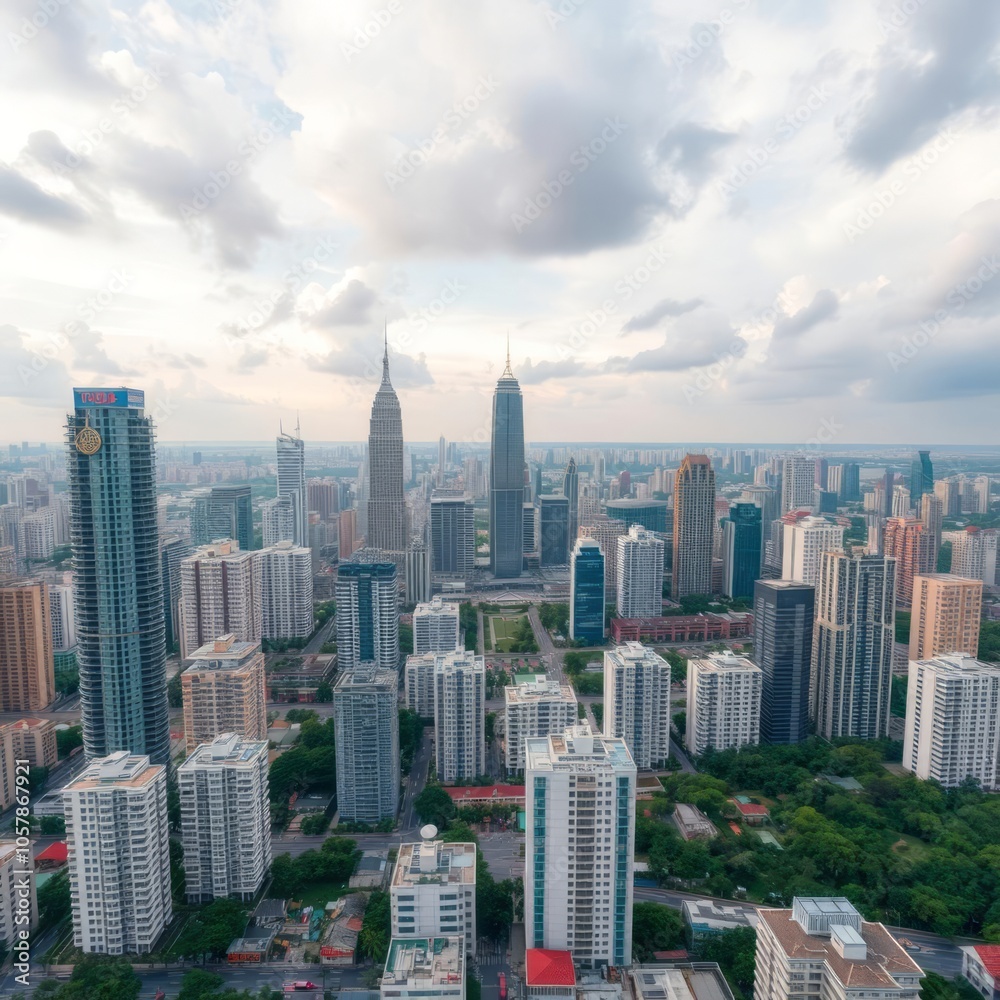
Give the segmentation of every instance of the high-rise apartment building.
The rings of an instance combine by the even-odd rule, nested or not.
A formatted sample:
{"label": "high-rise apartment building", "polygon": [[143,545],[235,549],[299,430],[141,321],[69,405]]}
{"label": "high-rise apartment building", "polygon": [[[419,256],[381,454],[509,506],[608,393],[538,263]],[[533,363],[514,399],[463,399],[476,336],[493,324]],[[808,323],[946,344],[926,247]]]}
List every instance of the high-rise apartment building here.
{"label": "high-rise apartment building", "polygon": [[[31,850],[26,850],[12,840],[0,840],[0,940],[5,941],[9,950],[13,951],[15,943],[21,945],[27,932],[33,932],[38,925],[39,911],[37,901],[35,867]],[[20,961],[20,954],[16,954],[14,961]]]}
{"label": "high-rise apartment building", "polygon": [[934,492],[925,492],[921,499],[918,511],[921,522],[931,541],[932,570],[936,569],[938,554],[941,548],[942,538],[943,506],[941,501]]}
{"label": "high-rise apartment building", "polygon": [[732,505],[728,516],[722,523],[723,594],[731,599],[752,600],[755,582],[760,578],[763,558],[761,508],[751,502],[739,502]]}
{"label": "high-rise apartment building", "polygon": [[242,642],[231,633],[216,638],[193,652],[181,676],[181,685],[186,746],[189,753],[201,744],[211,742],[222,733],[235,733],[249,740],[263,740],[267,738],[265,665],[260,642]]}
{"label": "high-rise apartment building", "polygon": [[307,509],[319,514],[321,521],[328,523],[338,519],[340,511],[340,491],[338,481],[330,479],[309,479],[306,484],[307,494]]}
{"label": "high-rise apartment building", "polygon": [[45,507],[33,512],[24,514],[21,523],[23,553],[26,560],[42,561],[51,559],[55,548],[55,528],[52,508]]}
{"label": "high-rise apartment building", "polygon": [[577,538],[570,559],[570,600],[569,637],[573,640],[595,645],[603,644],[605,628],[605,558],[598,543],[588,538]]}
{"label": "high-rise apartment building", "polygon": [[335,591],[336,599],[336,625],[338,649],[338,666],[342,673],[351,671],[357,665],[369,662],[396,672],[399,659],[399,626],[397,569],[394,563],[358,563],[340,565]]}
{"label": "high-rise apartment building", "polygon": [[578,722],[577,700],[571,686],[550,679],[545,675],[515,675],[515,684],[505,687],[505,722],[506,732],[505,761],[508,772],[512,774],[523,772],[525,765],[525,739],[546,736],[552,734],[560,734]]}
{"label": "high-rise apartment building", "polygon": [[605,557],[605,592],[609,599],[617,593],[617,539],[627,533],[627,528],[624,522],[598,514],[591,519],[589,524],[580,524],[579,537],[590,538],[598,543]]}
{"label": "high-rise apartment building", "polygon": [[288,496],[278,496],[267,501],[261,506],[262,538],[263,546],[272,546],[283,541],[292,541],[295,533],[295,525],[296,510],[293,498]]}
{"label": "high-rise apartment building", "polygon": [[161,568],[166,642],[171,647],[180,641],[180,616],[182,589],[181,580],[181,563],[192,554],[192,546],[186,538],[174,535],[163,538],[161,544]]}
{"label": "high-rise apartment building", "polygon": [[334,690],[334,706],[338,810],[342,819],[375,825],[383,819],[395,817],[398,806],[400,778],[398,710],[398,674],[395,668],[381,668],[369,662],[347,670],[341,669]]}
{"label": "high-rise apartment building", "polygon": [[956,787],[968,778],[975,778],[985,791],[1000,790],[1000,664],[979,662],[974,656],[956,653],[910,661],[902,766],[924,780],[935,780],[945,787]]}
{"label": "high-rise apartment building", "polygon": [[297,425],[295,434],[280,433],[276,440],[277,474],[277,499],[287,499],[291,505],[292,531],[291,537],[275,540],[292,540],[297,546],[308,547],[308,514],[304,459],[304,442],[299,436],[299,429]]}
{"label": "high-rise apartment building", "polygon": [[947,517],[956,516],[961,513],[961,494],[958,481],[954,477],[944,480],[940,480],[934,483],[934,493],[942,502],[943,515]]}
{"label": "high-rise apartment building", "polygon": [[52,767],[57,763],[58,757],[56,730],[56,723],[51,719],[31,718],[20,719],[5,725],[0,725],[0,743],[7,743],[15,760],[27,760],[32,767]]}
{"label": "high-rise apartment building", "polygon": [[822,553],[827,552],[843,552],[844,528],[831,518],[810,516],[792,523],[785,523],[783,527],[782,568],[782,579],[799,581],[814,586],[818,583]]}
{"label": "high-rise apartment building", "polygon": [[53,583],[48,585],[50,617],[52,633],[52,645],[54,653],[65,652],[76,649],[76,630],[72,583]]}
{"label": "high-rise apartment building", "polygon": [[525,933],[528,947],[571,951],[575,965],[592,968],[606,965],[618,967],[631,965],[636,768],[624,740],[592,735],[588,726],[579,725],[560,735],[526,739],[526,796]]}
{"label": "high-rise apartment building", "polygon": [[261,594],[261,637],[269,640],[298,639],[308,638],[314,630],[312,561],[310,549],[284,541],[260,551],[259,571]]}
{"label": "high-rise apartment building", "polygon": [[996,582],[998,532],[994,529],[980,529],[970,526],[962,531],[948,532],[943,536],[952,543],[951,573],[964,577],[982,580],[985,586],[994,586]]}
{"label": "high-rise apartment building", "polygon": [[813,459],[801,456],[790,456],[783,459],[781,467],[782,484],[781,505],[781,513],[785,514],[798,509],[812,509],[813,505],[815,484],[815,464]]}
{"label": "high-rise apartment building", "polygon": [[465,495],[457,497],[441,496],[432,496],[430,503],[430,529],[431,573],[445,578],[464,580],[471,576],[475,567],[475,547],[476,540],[474,502],[470,496]]}
{"label": "high-rise apartment building", "polygon": [[436,770],[439,780],[446,784],[473,778],[486,773],[485,727],[485,658],[467,650],[454,650],[435,657],[435,694],[434,707]]}
{"label": "high-rise apartment building", "polygon": [[687,684],[686,745],[693,754],[700,755],[710,749],[721,750],[759,743],[763,673],[760,667],[747,658],[727,653],[708,653],[705,658],[689,660]]}
{"label": "high-rise apartment building", "polygon": [[147,755],[132,755],[123,750],[91,762],[63,791],[75,946],[84,952],[111,955],[150,953],[172,916],[166,767],[151,764]]}
{"label": "high-rise apartment building", "polygon": [[413,612],[413,649],[416,654],[432,652],[447,652],[460,648],[460,621],[459,604],[445,601],[437,594],[430,602],[418,604]]}
{"label": "high-rise apartment building", "polygon": [[851,557],[827,552],[823,557],[816,597],[816,614],[813,638],[812,713],[818,735],[828,739],[847,736],[865,739],[876,739],[888,736],[892,657],[894,637],[896,560],[890,557],[872,556]]}
{"label": "high-rise apartment building", "polygon": [[49,587],[45,584],[27,581],[0,583],[0,711],[28,713],[45,709],[55,699],[54,664]]}
{"label": "high-rise apartment building", "polygon": [[935,569],[933,555],[933,539],[920,521],[909,517],[893,517],[886,521],[883,538],[882,554],[896,559],[896,600],[899,607],[909,608],[912,604],[914,576],[929,573]]}
{"label": "high-rise apartment building", "polygon": [[180,613],[181,657],[187,659],[198,649],[222,635],[231,633],[241,642],[258,642],[262,637],[263,619],[261,560],[260,552],[243,552],[235,541],[227,540],[200,548],[180,563],[181,588]]}
{"label": "high-rise apartment building", "polygon": [[156,765],[169,762],[169,726],[166,687],[166,645],[159,543],[153,425],[144,412],[144,393],[128,388],[74,390],[74,412],[67,417],[68,479],[70,498],[80,695],[85,755],[91,760],[121,750],[148,755]]}
{"label": "high-rise apartment building", "polygon": [[563,494],[567,497],[569,504],[569,547],[571,550],[578,536],[579,524],[579,477],[574,457],[570,457],[563,478]]}
{"label": "high-rise apartment building", "polygon": [[762,670],[761,711],[760,729],[762,742],[773,744],[792,744],[805,740],[809,731],[809,701],[815,596],[815,588],[797,581],[761,580],[755,584],[754,609],[754,660]]}
{"label": "high-rise apartment building", "polygon": [[405,573],[405,594],[407,603],[417,603],[428,602],[431,598],[431,555],[428,545],[421,536],[415,534],[406,550],[404,559]]}
{"label": "high-rise apartment building", "polygon": [[404,459],[403,435],[400,403],[389,377],[388,351],[386,346],[383,358],[382,377],[372,405],[368,446],[369,489],[367,503],[367,545],[392,554],[390,558],[401,560],[409,539],[406,512],[403,469]]}
{"label": "high-rise apartment building", "polygon": [[443,652],[427,652],[407,655],[404,670],[404,699],[407,708],[426,720],[434,720],[436,660],[444,655]]}
{"label": "high-rise apartment building", "polygon": [[217,540],[234,539],[242,551],[251,551],[254,547],[254,529],[250,484],[217,484],[193,500],[191,522],[191,540],[195,545],[202,546]]}
{"label": "high-rise apartment building", "polygon": [[617,615],[621,618],[638,618],[658,616],[662,614],[663,604],[662,592],[663,586],[664,545],[662,539],[638,525],[633,525],[626,534],[617,538]]}
{"label": "high-rise apartment building", "polygon": [[564,566],[568,563],[570,542],[569,531],[569,499],[561,494],[546,494],[536,498],[535,506],[536,514],[536,535],[538,547],[539,563],[541,567]]}
{"label": "high-rise apartment building", "polygon": [[184,851],[185,889],[188,903],[197,904],[230,897],[250,902],[260,888],[269,870],[271,858],[271,826],[268,793],[268,740],[248,740],[235,733],[225,733],[198,747],[177,769],[181,816],[181,840]]}
{"label": "high-rise apartment building", "polygon": [[707,595],[712,593],[712,550],[715,514],[715,474],[710,459],[704,455],[686,455],[676,476],[674,490],[673,565],[671,596],[675,599],[689,595]]}
{"label": "high-rise apartment building", "polygon": [[927,660],[946,653],[963,653],[975,657],[978,651],[982,606],[983,585],[981,580],[968,579],[949,574],[935,574],[915,575],[914,583],[909,644],[909,657],[910,661]]}
{"label": "high-rise apartment building", "polygon": [[630,642],[604,652],[604,735],[624,739],[635,766],[642,771],[662,766],[670,754],[670,697],[671,667],[655,650],[636,642]]}
{"label": "high-rise apartment building", "polygon": [[521,575],[523,564],[524,516],[523,505],[526,499],[525,477],[523,399],[518,381],[512,373],[508,348],[507,363],[494,392],[492,412],[492,432],[489,477],[489,516],[490,570],[496,578],[513,578]]}

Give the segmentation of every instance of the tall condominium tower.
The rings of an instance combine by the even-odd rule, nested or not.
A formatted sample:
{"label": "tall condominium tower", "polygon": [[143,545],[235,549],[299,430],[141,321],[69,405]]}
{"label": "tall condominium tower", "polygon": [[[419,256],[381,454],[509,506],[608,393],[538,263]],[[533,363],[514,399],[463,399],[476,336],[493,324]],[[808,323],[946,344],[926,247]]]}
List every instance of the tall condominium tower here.
{"label": "tall condominium tower", "polygon": [[755,585],[754,608],[754,660],[762,669],[761,714],[761,741],[772,744],[792,744],[805,740],[809,731],[809,703],[815,596],[815,588],[797,581],[773,580],[759,580]]}
{"label": "tall condominium tower", "polygon": [[964,577],[982,580],[985,586],[994,586],[996,579],[998,532],[994,529],[979,529],[970,525],[963,531],[947,532],[947,539],[952,543],[952,553],[951,572]]}
{"label": "tall condominium tower", "polygon": [[23,934],[27,937],[29,931],[35,931],[39,918],[34,861],[30,850],[26,851],[14,839],[0,840],[0,934],[5,942],[24,944]]}
{"label": "tall condominium tower", "polygon": [[850,557],[844,554],[826,553],[823,557],[816,599],[816,614],[813,639],[813,713],[817,734],[827,739],[842,737],[877,739],[888,735],[892,656],[894,636],[896,560],[890,557],[872,556]]}
{"label": "tall condominium tower", "polygon": [[403,435],[400,402],[390,380],[387,341],[383,358],[382,379],[372,404],[368,444],[369,488],[367,504],[367,544],[388,553],[401,560],[409,539],[407,527],[403,469],[404,459]]}
{"label": "tall condominium tower", "polygon": [[[234,539],[245,552],[254,549],[254,531],[251,498],[251,488],[249,484],[221,484],[213,486],[204,494],[195,498],[191,518],[191,540],[196,545],[204,545],[220,539]],[[279,457],[282,451],[279,443]]]}
{"label": "tall condominium tower", "polygon": [[165,631],[168,646],[180,641],[180,614],[182,590],[181,579],[181,563],[192,554],[192,548],[188,539],[178,536],[171,536],[161,539],[161,569],[164,603]]}
{"label": "tall condominium tower", "polygon": [[920,521],[906,517],[892,517],[887,520],[884,531],[882,553],[896,559],[896,599],[899,607],[911,607],[913,591],[913,582],[916,575],[932,572],[936,567],[932,564],[933,540]]}
{"label": "tall condominium tower", "polygon": [[563,493],[569,501],[569,548],[572,549],[578,535],[579,523],[579,477],[574,457],[570,457],[563,478]]}
{"label": "tall condominium tower", "polygon": [[63,791],[69,866],[74,944],[84,952],[113,955],[150,953],[172,916],[166,768],[150,764],[148,756],[119,751],[90,763]]}
{"label": "tall condominium tower", "polygon": [[578,723],[577,698],[569,684],[561,684],[545,675],[515,675],[515,683],[504,688],[505,704],[505,759],[508,772],[514,774],[523,771],[525,766],[525,741],[530,737],[546,737],[551,734],[559,734]]}
{"label": "tall condominium tower", "polygon": [[265,502],[261,508],[262,539],[264,546],[271,546],[283,541],[293,541],[296,528],[296,509],[294,499],[288,496],[278,496]]}
{"label": "tall condominium tower", "polygon": [[663,606],[662,590],[663,580],[664,542],[657,536],[638,525],[633,525],[628,532],[617,539],[617,615],[621,618],[634,618],[655,617],[662,614]]}
{"label": "tall condominium tower", "polygon": [[783,529],[782,564],[782,579],[795,580],[814,586],[818,583],[822,553],[830,551],[842,553],[845,529],[832,518],[810,516],[793,523],[785,523]]}
{"label": "tall condominium tower", "polygon": [[120,750],[147,755],[157,764],[169,763],[169,733],[165,667],[166,663],[165,629],[159,543],[153,425],[144,412],[144,394],[136,389],[74,389],[74,412],[68,416],[68,469],[74,573],[74,591],[84,748],[87,758],[99,758]]}
{"label": "tall condominium tower", "polygon": [[459,603],[445,602],[439,594],[429,602],[418,604],[413,612],[413,642],[415,654],[452,651],[460,647],[460,620]]}
{"label": "tall condominium tower", "polygon": [[181,841],[183,846],[187,901],[194,904],[207,903],[218,898],[235,897],[244,901],[251,901],[268,873],[271,857],[271,826],[268,802],[268,740],[248,740],[229,731],[198,747],[177,769],[181,815]]}
{"label": "tall condominium tower", "polygon": [[648,770],[660,766],[670,756],[670,699],[671,667],[659,654],[638,642],[630,642],[604,652],[604,732],[606,736],[624,739],[637,769]]}
{"label": "tall condominium tower", "polygon": [[463,580],[470,578],[475,567],[475,550],[476,546],[474,501],[469,495],[456,497],[432,496],[430,503],[430,527],[431,573],[436,576]]}
{"label": "tall condominium tower", "polygon": [[723,653],[709,653],[704,659],[690,659],[688,666],[686,727],[685,742],[691,752],[699,756],[709,749],[722,750],[760,743],[760,717],[763,677],[761,668],[750,660],[727,651]]}
{"label": "tall condominium tower", "polygon": [[446,784],[474,778],[485,773],[485,658],[464,650],[454,650],[435,657],[435,701],[434,705],[436,770],[439,780]]}
{"label": "tall condominium tower", "polygon": [[723,535],[722,557],[723,561],[723,594],[731,599],[752,600],[755,582],[760,578],[763,559],[761,508],[749,501],[732,504],[729,515],[722,523]]}
{"label": "tall condominium tower", "polygon": [[304,442],[299,436],[299,429],[297,425],[295,434],[280,433],[276,440],[277,462],[277,498],[286,498],[290,501],[292,509],[293,532],[290,540],[301,546],[308,546],[308,520],[307,497],[304,463]]}
{"label": "tall condominium tower", "polygon": [[709,458],[704,455],[686,455],[676,476],[674,490],[673,567],[671,595],[674,599],[689,595],[708,595],[712,593],[712,552],[715,512],[715,474]]}
{"label": "tall condominium tower", "polygon": [[525,759],[526,798],[525,931],[528,947],[571,951],[575,965],[594,968],[604,965],[621,967],[631,964],[636,768],[624,740],[593,735],[585,724],[556,735],[526,739]]}
{"label": "tall condominium tower", "polygon": [[910,661],[925,660],[947,653],[964,653],[970,656],[977,656],[980,632],[983,586],[982,581],[952,575],[935,573],[914,576],[909,645],[909,657]]}
{"label": "tall condominium tower", "polygon": [[295,545],[288,540],[259,551],[261,607],[262,628],[260,637],[272,640],[307,638],[314,630],[313,597],[313,581],[310,549]]}
{"label": "tall condominium tower", "polygon": [[570,601],[569,636],[573,640],[595,645],[603,645],[605,626],[605,558],[598,543],[592,539],[580,537],[576,540],[570,559]]}
{"label": "tall condominium tower", "polygon": [[490,570],[497,578],[512,578],[521,575],[523,562],[524,504],[526,498],[525,479],[523,399],[518,381],[512,373],[508,348],[507,363],[494,391],[492,417],[492,433],[489,478],[489,516]]}
{"label": "tall condominium tower", "polygon": [[55,699],[54,660],[49,589],[47,584],[22,581],[0,583],[0,712],[30,712],[44,710]]}
{"label": "tall condominium tower", "polygon": [[918,451],[911,464],[910,485],[910,493],[911,501],[915,509],[919,510],[921,497],[925,494],[933,494],[934,488],[933,465],[931,461],[929,451]]}
{"label": "tall condominium tower", "polygon": [[381,667],[396,671],[399,659],[399,622],[397,569],[393,563],[359,563],[340,565],[335,591],[336,597],[336,625],[338,649],[338,665],[341,672],[350,671],[360,663],[374,663]]}
{"label": "tall condominium tower", "polygon": [[391,669],[366,663],[351,669],[341,669],[334,690],[334,706],[338,810],[343,819],[375,825],[382,819],[395,817],[398,805],[400,777],[398,713],[398,674],[394,664]]}
{"label": "tall condominium tower", "polygon": [[814,500],[815,478],[815,463],[813,459],[800,456],[789,456],[782,461],[782,486],[781,513],[784,514],[801,508],[812,509]]}

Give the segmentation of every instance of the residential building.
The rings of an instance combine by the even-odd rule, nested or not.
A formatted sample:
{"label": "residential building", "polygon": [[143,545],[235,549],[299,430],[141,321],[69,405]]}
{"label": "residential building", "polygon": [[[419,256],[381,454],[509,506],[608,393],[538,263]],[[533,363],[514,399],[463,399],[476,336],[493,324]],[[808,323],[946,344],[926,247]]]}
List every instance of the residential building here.
{"label": "residential building", "polygon": [[570,600],[569,639],[595,645],[603,645],[605,628],[605,558],[598,543],[590,538],[577,538],[570,559]]}
{"label": "residential building", "polygon": [[296,509],[294,499],[289,496],[279,496],[266,501],[261,507],[262,537],[263,545],[267,547],[275,545],[283,541],[292,541],[295,533],[296,523]]}
{"label": "residential building", "polygon": [[623,498],[609,501],[604,507],[608,517],[622,521],[627,528],[637,523],[649,531],[665,534],[668,530],[669,503],[665,500]]}
{"label": "residential building", "polygon": [[566,729],[576,724],[578,719],[577,700],[571,685],[561,684],[545,675],[515,675],[515,684],[504,688],[506,737],[505,760],[507,771],[512,774],[525,771],[525,739],[564,733]]}
{"label": "residential building", "polygon": [[969,777],[974,777],[985,790],[1000,790],[1000,664],[979,662],[972,654],[953,653],[910,662],[902,765],[923,780],[933,779],[946,787],[956,787]]}
{"label": "residential building", "polygon": [[663,604],[662,590],[663,586],[664,541],[639,525],[632,525],[627,534],[617,538],[617,615],[623,618],[635,618],[652,617],[662,614]]}
{"label": "residential building", "polygon": [[571,951],[576,964],[585,968],[630,966],[632,957],[632,926],[636,768],[624,740],[593,735],[587,725],[578,725],[559,735],[526,739],[525,935],[528,947]]}
{"label": "residential building", "polygon": [[760,743],[760,723],[763,673],[760,667],[747,658],[727,653],[708,653],[705,658],[689,660],[687,681],[686,744],[690,751],[699,756],[709,749],[722,750]]}
{"label": "residential building", "polygon": [[234,634],[228,632],[194,651],[181,675],[183,711],[187,752],[191,753],[201,744],[210,743],[223,733],[236,733],[248,740],[265,740],[267,735],[265,664],[260,642],[239,641]]}
{"label": "residential building", "polygon": [[474,958],[477,949],[476,894],[476,843],[445,843],[439,840],[426,840],[420,843],[405,843],[400,845],[390,887],[392,938],[414,938],[457,937],[463,939],[466,953]]}
{"label": "residential building", "polygon": [[66,652],[76,649],[76,633],[72,583],[49,583],[48,588],[50,617],[53,653]]}
{"label": "residential building", "polygon": [[338,536],[339,540],[339,558],[342,563],[350,559],[356,547],[358,530],[357,517],[358,511],[353,508],[341,510]]}
{"label": "residential building", "polygon": [[399,658],[399,626],[397,568],[392,562],[369,563],[353,562],[339,566],[336,588],[336,626],[338,649],[338,665],[342,673],[351,671],[358,664],[371,662],[387,669],[397,670]]}
{"label": "residential building", "polygon": [[815,488],[815,460],[802,456],[791,456],[783,458],[781,470],[781,513],[785,514],[800,508],[812,508]]}
{"label": "residential building", "polygon": [[792,523],[785,523],[783,531],[782,564],[782,579],[797,581],[813,586],[818,584],[822,553],[827,552],[843,552],[844,527],[836,523],[835,519],[813,516],[809,516]]}
{"label": "residential building", "polygon": [[712,548],[715,516],[715,475],[710,459],[704,455],[686,455],[676,476],[674,490],[673,569],[671,596],[675,599],[689,595],[707,595],[711,593]]}
{"label": "residential building", "polygon": [[909,649],[909,660],[926,660],[942,654],[959,653],[976,656],[978,651],[982,606],[983,585],[981,580],[965,578],[949,574],[930,573],[914,576]]}
{"label": "residential building", "polygon": [[942,501],[943,516],[947,517],[958,516],[961,512],[961,494],[959,482],[954,477],[946,480],[940,480],[934,483],[934,493]]}
{"label": "residential building", "polygon": [[225,484],[214,485],[202,495],[195,497],[192,507],[191,526],[191,541],[198,546],[206,545],[216,540],[234,539],[242,551],[251,551],[254,547],[254,530],[251,491],[250,484]]}
{"label": "residential building", "polygon": [[45,709],[55,699],[54,664],[49,589],[46,583],[27,581],[9,581],[0,583],[0,711],[29,713]]}
{"label": "residential building", "polygon": [[641,771],[661,767],[670,755],[670,701],[671,667],[658,653],[638,642],[630,642],[604,652],[604,716],[603,729],[606,737],[624,739],[635,766]]}
{"label": "residential building", "polygon": [[26,945],[30,945],[32,932],[37,928],[39,916],[36,889],[35,865],[30,847],[19,846],[15,840],[0,840],[0,941],[5,941],[8,951],[14,951],[14,962],[20,962]]}
{"label": "residential building", "polygon": [[1000,1000],[1000,945],[979,944],[962,946],[963,957],[962,968],[962,976],[987,1000]]}
{"label": "residential building", "polygon": [[307,494],[304,466],[304,443],[299,434],[298,424],[294,435],[281,432],[276,439],[277,481],[277,499],[287,499],[291,508],[292,534],[275,540],[276,541],[291,540],[297,547],[308,547],[308,517]]}
{"label": "residential building", "polygon": [[74,943],[82,952],[112,955],[150,953],[172,917],[170,859],[167,810],[166,766],[151,764],[147,755],[132,755],[123,750],[92,762],[64,788],[63,797],[67,840]]}
{"label": "residential building", "polygon": [[398,674],[395,666],[387,668],[364,662],[350,669],[341,669],[333,694],[335,728],[338,811],[341,819],[375,825],[383,819],[394,818],[398,809],[400,778],[398,712]]}
{"label": "residential building", "polygon": [[579,529],[579,537],[590,538],[597,542],[605,556],[604,564],[605,574],[605,594],[610,598],[617,593],[617,539],[628,533],[625,523],[596,513],[586,525],[582,523]]}
{"label": "residential building", "polygon": [[387,558],[400,560],[410,538],[404,492],[404,454],[401,409],[398,397],[390,381],[387,341],[382,366],[382,377],[372,405],[368,443],[369,488],[367,503],[367,544],[390,554]]}
{"label": "residential building", "polygon": [[732,504],[728,517],[722,521],[723,594],[730,599],[752,600],[755,582],[760,578],[763,558],[761,508],[749,501]]}
{"label": "residential building", "polygon": [[188,904],[199,904],[230,897],[249,902],[254,898],[268,873],[271,859],[271,824],[268,793],[268,740],[248,740],[235,733],[225,733],[198,747],[177,769],[181,816],[181,840],[184,852],[185,890]]}
{"label": "residential building", "polygon": [[943,506],[941,500],[932,492],[925,492],[920,500],[919,513],[920,519],[926,532],[931,539],[931,570],[936,569],[938,554],[940,550],[942,541]]}
{"label": "residential building", "polygon": [[890,1000],[918,1000],[923,971],[881,923],[865,922],[847,898],[812,898],[794,897],[791,910],[758,910],[754,1000],[804,1000],[814,995],[828,1000],[849,1000],[862,995]]}
{"label": "residential building", "polygon": [[539,563],[541,567],[564,566],[568,563],[570,545],[569,526],[569,499],[561,494],[545,494],[537,497],[535,502],[536,514],[536,535],[538,542]]}
{"label": "residential building", "polygon": [[9,744],[14,760],[27,760],[31,766],[49,768],[56,764],[58,759],[56,731],[56,724],[52,719],[23,718],[0,727],[0,741]]}
{"label": "residential building", "polygon": [[430,503],[430,527],[431,573],[450,579],[466,580],[470,578],[475,568],[475,553],[476,545],[474,501],[470,496],[432,496]]}
{"label": "residential building", "polygon": [[290,541],[283,541],[260,551],[261,637],[268,640],[305,639],[311,635],[315,626],[313,607],[313,579],[310,548],[295,545]]}
{"label": "residential building", "polygon": [[909,608],[912,604],[914,576],[934,572],[933,557],[933,539],[920,521],[909,517],[891,517],[886,521],[883,539],[882,554],[896,559],[896,599],[898,607]]}
{"label": "residential building", "polygon": [[457,1000],[466,996],[465,946],[461,937],[438,938],[394,938],[390,942],[385,966],[381,980],[380,995],[383,1000],[409,1000],[413,998],[453,998]]}
{"label": "residential building", "polygon": [[972,525],[961,531],[943,533],[943,537],[952,543],[951,573],[964,577],[982,580],[986,587],[995,587],[997,560],[998,532],[994,529],[978,529]]}
{"label": "residential building", "polygon": [[51,559],[55,548],[55,530],[53,510],[47,506],[36,511],[24,514],[21,523],[21,534],[25,559],[35,561],[45,561]]}
{"label": "residential building", "polygon": [[440,596],[435,596],[429,602],[418,604],[413,612],[413,648],[415,654],[451,651],[461,647],[460,616],[458,603],[444,601]]}
{"label": "residential building", "polygon": [[437,659],[444,654],[438,651],[407,655],[404,670],[404,695],[407,708],[426,720],[434,720],[435,688],[435,667]]}
{"label": "residential building", "polygon": [[813,636],[812,714],[818,734],[827,739],[848,736],[865,739],[879,739],[888,735],[895,611],[895,586],[896,560],[890,557],[872,556],[851,557],[827,552],[823,557],[820,579],[816,594],[816,613]]}
{"label": "residential building", "polygon": [[442,783],[451,784],[486,773],[485,706],[485,658],[465,650],[454,650],[435,657],[435,689],[434,712],[436,763],[436,774]]}
{"label": "residential building", "polygon": [[192,554],[192,547],[187,538],[175,535],[162,538],[160,553],[166,642],[169,649],[173,650],[180,640],[180,616],[182,591],[181,572],[181,563]]}

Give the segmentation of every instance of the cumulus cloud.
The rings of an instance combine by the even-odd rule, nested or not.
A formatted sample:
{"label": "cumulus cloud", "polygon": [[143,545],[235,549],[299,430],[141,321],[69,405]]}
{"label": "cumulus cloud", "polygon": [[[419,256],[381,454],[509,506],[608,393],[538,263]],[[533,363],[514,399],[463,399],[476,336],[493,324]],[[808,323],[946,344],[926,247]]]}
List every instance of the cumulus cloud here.
{"label": "cumulus cloud", "polygon": [[669,317],[676,317],[692,311],[702,305],[702,300],[699,298],[687,300],[683,302],[668,298],[661,301],[650,309],[631,318],[622,327],[622,333],[625,334],[652,328],[662,319]]}

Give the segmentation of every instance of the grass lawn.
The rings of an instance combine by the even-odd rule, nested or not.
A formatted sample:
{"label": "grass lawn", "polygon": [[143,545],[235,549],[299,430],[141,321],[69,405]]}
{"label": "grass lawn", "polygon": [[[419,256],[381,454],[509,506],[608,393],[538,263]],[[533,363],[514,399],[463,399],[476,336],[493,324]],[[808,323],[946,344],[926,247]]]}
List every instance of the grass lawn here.
{"label": "grass lawn", "polygon": [[303,891],[299,895],[299,900],[305,906],[312,906],[321,910],[325,907],[327,903],[338,899],[351,891],[345,882],[324,881],[312,883]]}
{"label": "grass lawn", "polygon": [[519,615],[515,617],[497,616],[489,616],[490,630],[490,637],[492,641],[492,647],[499,652],[510,652],[512,647],[515,643],[514,637],[526,621],[526,615]]}
{"label": "grass lawn", "polygon": [[[929,850],[928,845],[923,842],[918,838],[909,835],[899,834],[893,832],[894,842],[892,849],[895,854],[904,856],[915,861],[921,861]],[[907,845],[905,848],[898,842],[903,842]]]}

